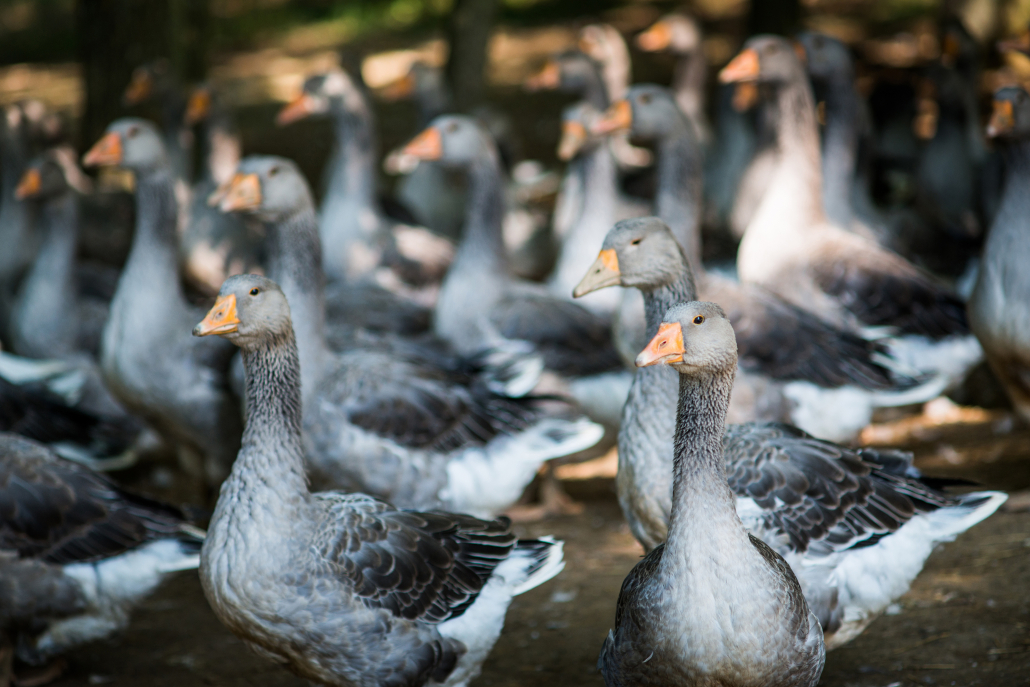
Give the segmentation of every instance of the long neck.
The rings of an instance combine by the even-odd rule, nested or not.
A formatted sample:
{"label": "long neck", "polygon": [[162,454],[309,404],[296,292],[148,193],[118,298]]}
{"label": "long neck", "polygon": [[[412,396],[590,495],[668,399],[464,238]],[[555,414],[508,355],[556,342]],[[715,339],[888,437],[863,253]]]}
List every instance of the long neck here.
{"label": "long neck", "polygon": [[[42,206],[41,219],[46,228],[46,238],[37,256],[29,277],[31,285],[46,288],[61,305],[57,310],[65,310],[72,302],[74,294],[73,281],[73,267],[77,245],[78,209],[77,200],[73,192],[68,191],[45,201]],[[38,285],[34,282],[38,278],[42,281]]]}
{"label": "long neck", "polygon": [[178,272],[177,255],[177,234],[176,230],[178,207],[174,192],[173,177],[170,168],[165,167],[136,174],[136,228],[132,246],[120,282],[137,288],[141,285],[152,285],[166,294],[168,298],[184,303],[184,298]]}
{"label": "long neck", "polygon": [[325,360],[326,348],[324,334],[325,316],[323,272],[321,266],[321,248],[315,211],[309,203],[286,218],[268,224],[269,240],[269,277],[279,284],[290,305],[301,366],[302,389],[306,401],[315,389]]}
{"label": "long neck", "polygon": [[1020,207],[1024,204],[1030,182],[1030,139],[1011,141],[1002,148],[1005,162],[1005,177],[1002,204]]}
{"label": "long neck", "polygon": [[580,95],[587,103],[601,112],[607,109],[611,102],[607,86],[600,70],[590,70],[584,78]]}
{"label": "long neck", "polygon": [[246,396],[247,418],[239,454],[223,492],[234,489],[251,492],[248,497],[260,490],[263,504],[274,498],[283,502],[300,502],[309,494],[304,470],[302,433],[302,406],[300,390],[300,364],[293,333],[287,332],[253,349],[242,349],[242,357],[246,374]]}
{"label": "long neck", "polygon": [[655,203],[657,215],[668,225],[684,250],[694,274],[701,274],[701,252],[700,217],[702,186],[702,161],[697,142],[685,120],[675,133],[660,140],[658,144],[658,186]]}
{"label": "long neck", "polygon": [[206,121],[203,133],[203,170],[204,180],[217,184],[223,184],[231,178],[239,163],[241,148],[240,138],[234,130],[228,115],[220,112],[215,112]]}
{"label": "long neck", "polygon": [[735,372],[731,369],[723,371],[680,376],[679,398],[674,445],[673,484],[673,500],[664,565],[672,565],[725,546],[747,540],[743,527],[736,513],[735,500],[726,480],[722,444],[725,417]]}
{"label": "long neck", "polygon": [[850,70],[836,75],[828,82],[825,101],[825,127],[823,136],[822,159],[823,184],[822,193],[824,208],[829,219],[839,225],[846,227],[850,225],[852,217],[850,197],[855,177],[859,134],[860,102]]}
{"label": "long neck", "polygon": [[692,53],[681,55],[676,63],[672,83],[672,88],[675,94],[676,102],[692,122],[703,117],[705,100],[705,83],[707,71],[707,62],[702,51],[698,50]]}
{"label": "long neck", "polygon": [[474,270],[496,275],[508,275],[508,265],[506,252],[503,241],[503,220],[504,206],[503,187],[499,161],[495,150],[489,149],[479,156],[468,170],[468,193],[464,235],[454,261],[453,270]]}
{"label": "long neck", "polygon": [[376,137],[371,113],[366,102],[361,112],[340,112],[335,115],[334,120],[337,147],[335,161],[337,169],[333,171],[331,187],[327,191],[351,199],[364,207],[375,207],[376,181]]}

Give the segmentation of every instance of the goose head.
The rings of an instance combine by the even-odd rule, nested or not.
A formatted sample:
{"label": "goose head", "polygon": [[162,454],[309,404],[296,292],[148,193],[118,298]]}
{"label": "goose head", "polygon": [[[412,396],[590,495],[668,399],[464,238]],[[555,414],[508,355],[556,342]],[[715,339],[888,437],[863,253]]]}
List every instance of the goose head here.
{"label": "goose head", "polygon": [[758,83],[779,84],[791,82],[805,78],[805,72],[794,46],[785,38],[771,35],[759,35],[748,40],[739,54],[725,67],[719,72],[719,78],[722,83]]}
{"label": "goose head", "polygon": [[992,114],[986,131],[989,137],[1011,139],[1026,138],[1030,137],[1030,96],[1023,88],[1016,86],[999,89],[994,95],[992,105]]}
{"label": "goose head", "polygon": [[530,91],[551,90],[573,93],[582,93],[592,84],[601,80],[601,64],[586,54],[578,50],[570,50],[551,57],[540,71],[528,78],[524,83],[525,89]]}
{"label": "goose head", "polygon": [[573,292],[574,297],[580,297],[602,288],[619,285],[649,290],[670,284],[680,277],[688,265],[679,245],[668,226],[658,216],[624,220],[613,226],[606,236],[598,257]]}
{"label": "goose head", "polygon": [[278,113],[276,121],[280,127],[311,116],[358,114],[366,114],[368,109],[367,102],[360,87],[345,70],[339,68],[308,77],[303,84],[301,93]]}
{"label": "goose head", "polygon": [[581,101],[564,109],[562,115],[561,136],[557,150],[557,157],[563,161],[568,161],[574,158],[589,144],[598,139],[590,133],[590,129],[600,117],[602,113],[585,101]]}
{"label": "goose head", "polygon": [[150,172],[168,165],[165,148],[157,128],[150,122],[137,118],[123,118],[111,123],[105,134],[83,157],[83,165],[87,167],[118,167],[136,172]]}
{"label": "goose head", "polygon": [[795,51],[802,59],[809,75],[815,81],[824,83],[837,78],[851,78],[853,71],[852,60],[848,47],[839,40],[817,32],[805,31],[796,36]]}
{"label": "goose head", "polygon": [[184,117],[184,124],[188,126],[192,126],[200,122],[205,121],[210,117],[213,109],[213,105],[216,97],[213,87],[209,84],[201,84],[192,90],[187,101],[187,105]]}
{"label": "goose head", "polygon": [[223,284],[214,305],[201,322],[194,327],[193,336],[219,335],[243,349],[257,349],[269,341],[289,335],[293,331],[288,301],[277,283],[263,276],[250,274],[230,276]]}
{"label": "goose head", "polygon": [[413,62],[406,73],[383,87],[379,92],[382,97],[388,100],[404,100],[412,98],[417,99],[434,96],[446,90],[443,70],[420,60]]}
{"label": "goose head", "polygon": [[296,164],[288,159],[275,156],[248,156],[241,161],[234,176],[227,184],[217,190],[208,200],[209,204],[218,206],[224,212],[239,212],[253,215],[264,221],[279,221],[301,210],[313,208],[313,200],[309,186]]}
{"label": "goose head", "polygon": [[664,87],[652,84],[636,84],[628,90],[625,99],[617,101],[611,105],[601,118],[595,121],[590,132],[596,135],[608,134],[619,131],[629,131],[632,137],[643,140],[656,140],[677,132],[690,131],[690,126],[685,116],[676,103],[670,90]]}
{"label": "goose head", "polygon": [[658,332],[636,359],[636,366],[643,367],[659,364],[669,365],[682,374],[691,374],[721,372],[733,372],[737,363],[737,351],[735,334],[732,325],[722,309],[715,303],[695,301],[675,305],[667,311]]}
{"label": "goose head", "polygon": [[89,191],[91,186],[90,181],[76,164],[76,153],[70,146],[65,145],[52,148],[30,161],[25,170],[15,191],[15,197],[20,200],[27,199],[43,200],[59,196],[70,191],[85,193]]}
{"label": "goose head", "polygon": [[129,82],[122,96],[123,103],[127,106],[138,105],[159,96],[163,96],[173,91],[176,87],[176,82],[171,65],[167,59],[157,59],[139,66],[134,69]]}
{"label": "goose head", "polygon": [[402,153],[418,160],[438,162],[448,167],[468,168],[485,157],[497,157],[495,144],[490,136],[475,119],[462,115],[445,115],[435,118],[430,125],[404,147]]}
{"label": "goose head", "polygon": [[637,36],[636,43],[641,50],[648,52],[668,52],[678,55],[691,55],[702,49],[702,33],[699,25],[692,17],[679,13],[671,13],[661,18],[646,30]]}

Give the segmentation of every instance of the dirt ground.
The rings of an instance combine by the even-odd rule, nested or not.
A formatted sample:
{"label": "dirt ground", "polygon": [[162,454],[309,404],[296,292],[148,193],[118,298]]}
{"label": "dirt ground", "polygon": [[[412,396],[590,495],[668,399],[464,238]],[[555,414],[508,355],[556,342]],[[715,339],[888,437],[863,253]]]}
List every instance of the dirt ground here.
{"label": "dirt ground", "polygon": [[[1013,687],[1030,683],[1030,512],[1000,512],[953,542],[939,546],[908,593],[852,643],[829,654],[821,684],[827,687],[907,687],[918,685]],[[642,554],[620,515],[610,476],[566,481],[568,491],[585,505],[585,513],[518,526],[525,537],[551,533],[565,541],[566,570],[554,580],[514,600],[503,633],[476,684],[482,687],[566,687],[603,685],[594,667],[600,645],[614,618],[615,603],[622,580]],[[163,687],[224,686],[275,687],[305,683],[255,655],[218,623],[206,604],[196,574],[181,573],[138,610],[128,631],[122,636],[78,650],[68,657],[68,670],[54,687],[103,684]],[[1015,491],[1030,488],[1030,430],[1016,430],[1004,414],[944,407],[944,411],[877,427],[865,437],[886,438],[917,451],[917,464],[930,474],[976,480],[986,487]]]}

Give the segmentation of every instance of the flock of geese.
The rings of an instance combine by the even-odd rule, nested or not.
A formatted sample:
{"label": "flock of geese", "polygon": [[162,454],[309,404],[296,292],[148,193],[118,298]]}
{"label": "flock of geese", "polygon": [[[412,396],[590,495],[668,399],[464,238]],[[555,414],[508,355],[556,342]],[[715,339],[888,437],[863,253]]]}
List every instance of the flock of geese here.
{"label": "flock of geese", "polygon": [[[209,85],[184,98],[162,62],[138,68],[125,94],[128,104],[153,100],[166,112],[162,129],[141,118],[119,118],[81,160],[86,167],[128,170],[134,179],[135,225],[130,254],[119,275],[84,274],[75,263],[81,206],[91,186],[68,146],[53,145],[31,158],[54,124],[36,103],[10,106],[2,129],[1,283],[6,351],[0,359],[0,675],[8,685],[14,663],[43,666],[63,652],[127,627],[131,610],[172,571],[196,568],[216,616],[259,654],[316,683],[331,685],[464,685],[474,678],[500,634],[510,600],[563,571],[562,542],[518,539],[505,516],[544,466],[618,447],[617,500],[646,554],[625,580],[598,664],[607,685],[816,685],[828,650],[848,642],[907,590],[936,544],[952,539],[993,513],[1007,497],[1001,492],[952,493],[920,475],[905,451],[847,447],[877,408],[924,403],[952,387],[985,356],[1020,414],[1030,417],[1029,255],[1030,96],[1018,86],[997,91],[988,130],[1007,170],[969,302],[900,254],[906,222],[873,205],[860,151],[868,142],[850,54],[842,43],[820,34],[753,37],[720,73],[717,131],[706,120],[704,57],[699,26],[674,13],[635,38],[640,49],[677,55],[674,85],[629,84],[628,50],[611,26],[587,26],[578,49],[554,56],[526,87],[571,92],[580,98],[563,112],[559,157],[568,163],[552,223],[558,254],[549,280],[531,281],[517,273],[506,233],[520,210],[506,173],[506,150],[485,119],[453,114],[439,71],[418,63],[390,92],[417,99],[424,129],[387,162],[410,173],[397,189],[406,211],[379,201],[374,113],[363,87],[339,68],[309,78],[277,123],[324,115],[334,122],[335,141],[320,208],[299,168],[285,157],[241,155],[229,112]],[[206,534],[176,508],[124,490],[104,474],[149,441],[173,448],[185,470],[218,495]],[[968,233],[982,220],[938,166],[919,188],[941,231]],[[945,102],[969,80],[968,36],[951,26],[939,72],[941,139],[955,129]],[[702,227],[716,221],[740,235],[736,272],[702,262]],[[652,156],[654,199],[626,195],[622,178]],[[190,187],[188,135],[196,127],[204,169]],[[187,296],[218,294],[206,316]]]}

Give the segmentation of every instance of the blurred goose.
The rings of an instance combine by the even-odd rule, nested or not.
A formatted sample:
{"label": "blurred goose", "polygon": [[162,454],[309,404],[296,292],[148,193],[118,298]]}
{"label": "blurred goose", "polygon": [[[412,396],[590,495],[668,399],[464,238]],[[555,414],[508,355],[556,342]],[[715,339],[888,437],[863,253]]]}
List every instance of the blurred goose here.
{"label": "blurred goose", "polygon": [[[799,429],[780,423],[728,424],[723,441],[727,478],[737,499],[737,512],[751,530],[790,562],[801,581],[811,608],[821,620],[830,648],[850,640],[906,590],[937,542],[947,541],[994,512],[1005,496],[990,492],[952,497],[925,486],[911,467],[911,455],[895,451],[853,450],[814,438]],[[632,532],[648,551],[666,539],[672,506],[673,444],[667,439],[675,431],[675,375],[661,367],[641,369],[634,378],[620,428],[617,495]],[[818,380],[827,385],[854,383],[848,378],[863,376],[872,384],[890,379],[888,371],[877,365],[870,354],[877,349],[861,339],[828,327],[799,309],[782,303],[777,316],[759,327],[753,318],[728,315],[735,329],[740,368],[790,385],[792,380]],[[693,281],[681,251],[666,226],[655,217],[619,222],[606,237],[604,258],[610,267],[602,281],[638,287],[644,294],[650,336],[659,331],[662,311],[697,297]],[[896,565],[895,546],[905,546],[912,555],[903,565]]]}
{"label": "blurred goose", "polygon": [[507,519],[488,521],[440,511],[422,512],[402,510],[364,494],[332,491],[311,493],[305,475],[302,427],[301,368],[286,297],[274,282],[259,276],[241,275],[226,280],[215,307],[193,332],[199,336],[218,334],[240,346],[246,368],[248,413],[243,445],[216,507],[201,556],[200,574],[206,596],[218,618],[255,650],[306,679],[329,685],[466,685],[476,674],[502,629],[505,614],[512,597],[547,581],[562,570],[562,544],[551,539],[517,540]]}
{"label": "blurred goose", "polygon": [[[106,478],[80,466],[62,460],[42,444],[12,434],[0,433],[0,581],[0,657],[12,650],[21,661],[38,666],[79,645],[107,637],[128,626],[132,609],[151,594],[170,572],[197,568],[204,532],[189,525],[176,508],[124,491]],[[5,682],[1,664],[0,681]]]}
{"label": "blurred goose", "polygon": [[322,241],[324,271],[329,281],[355,281],[372,274],[382,265],[389,266],[406,281],[418,286],[439,280],[450,262],[454,250],[449,242],[421,228],[397,224],[381,212],[376,193],[376,169],[377,143],[371,106],[365,94],[344,70],[336,69],[307,78],[300,95],[280,112],[277,119],[278,125],[285,125],[309,116],[329,115],[333,118],[336,138],[334,150],[330,158],[325,194],[320,212],[320,229]]}
{"label": "blurred goose", "polygon": [[752,81],[771,89],[770,107],[777,112],[777,155],[775,176],[746,232],[738,252],[737,265],[741,279],[761,286],[839,326],[885,328],[890,335],[891,352],[913,370],[937,376],[945,388],[960,379],[983,353],[969,331],[961,299],[901,257],[830,222],[823,211],[816,113],[811,89],[797,55],[787,40],[769,35],[750,39],[743,50],[719,75],[724,82]]}
{"label": "blurred goose", "polygon": [[177,178],[188,182],[192,177],[192,162],[193,136],[184,119],[187,106],[187,99],[171,64],[167,59],[160,58],[135,67],[121,99],[126,106],[138,106],[153,102],[160,108],[162,136],[170,165]]}
{"label": "blurred goose", "polygon": [[107,303],[100,299],[84,297],[76,285],[75,262],[79,225],[79,194],[90,191],[90,182],[76,164],[74,150],[69,146],[59,146],[49,150],[29,163],[15,192],[16,199],[34,204],[43,237],[39,252],[19,290],[10,325],[12,349],[20,355],[37,358],[64,358],[78,352],[97,354],[101,329],[107,316]]}
{"label": "blurred goose", "polygon": [[[223,209],[250,212],[265,222],[269,238],[270,274],[280,281],[290,303],[301,369],[308,468],[315,484],[368,492],[403,507],[436,508],[493,516],[514,504],[544,461],[588,448],[600,439],[602,429],[585,419],[562,419],[532,398],[515,398],[493,384],[488,375],[468,372],[441,360],[449,356],[429,346],[421,347],[385,339],[350,346],[337,356],[326,348],[317,223],[310,191],[295,164],[282,158],[257,156],[245,158],[222,205]],[[524,394],[536,379],[535,374],[520,391]]]}
{"label": "blurred goose", "polygon": [[551,296],[543,287],[515,279],[509,269],[501,237],[503,205],[500,165],[494,144],[473,119],[461,116],[442,116],[406,147],[407,154],[467,172],[469,197],[463,238],[452,266],[443,283],[435,312],[434,331],[465,355],[511,342],[528,342],[543,357],[546,368],[570,382],[570,391],[591,417],[617,427],[617,417],[628,383],[606,321],[577,304]]}
{"label": "blurred goose", "polygon": [[119,401],[154,427],[170,445],[176,447],[185,466],[213,486],[224,478],[237,450],[240,433],[239,411],[224,380],[233,348],[221,341],[199,341],[188,337],[187,323],[196,320],[195,312],[185,299],[178,271],[176,223],[177,206],[173,189],[174,179],[160,135],[152,124],[141,119],[123,118],[109,125],[106,135],[83,157],[85,166],[115,166],[135,173],[136,226],[131,250],[119,280],[103,335],[100,360],[105,382]]}
{"label": "blurred goose", "polygon": [[242,217],[221,212],[209,204],[208,199],[217,188],[229,182],[239,162],[241,141],[230,116],[214,87],[203,83],[191,92],[184,116],[184,125],[199,128],[202,164],[200,177],[192,187],[188,219],[179,245],[186,275],[202,292],[214,295],[229,274],[252,272],[262,263],[262,238],[259,226],[248,225]]}
{"label": "blurred goose", "polygon": [[810,611],[795,573],[782,557],[748,531],[737,514],[724,467],[722,449],[725,416],[737,364],[733,327],[716,304],[692,302],[676,306],[666,313],[658,333],[637,358],[637,366],[670,365],[680,374],[673,468],[675,472],[668,540],[651,551],[628,575],[619,594],[614,630],[609,631],[597,663],[608,687],[680,684],[697,686],[742,684],[813,687],[818,683],[825,659],[823,633],[816,615]]}
{"label": "blurred goose", "polygon": [[1030,194],[1026,193],[1030,185],[1030,96],[1020,87],[1007,87],[995,92],[992,116],[986,132],[1000,148],[1005,159],[1006,173],[1001,205],[988,234],[977,281],[969,303],[970,324],[984,348],[987,360],[1008,393],[1017,411],[1025,420],[1030,420],[1030,324],[1026,315],[1026,305],[1030,296],[1030,274],[1026,268],[1030,249]]}

